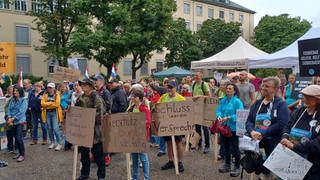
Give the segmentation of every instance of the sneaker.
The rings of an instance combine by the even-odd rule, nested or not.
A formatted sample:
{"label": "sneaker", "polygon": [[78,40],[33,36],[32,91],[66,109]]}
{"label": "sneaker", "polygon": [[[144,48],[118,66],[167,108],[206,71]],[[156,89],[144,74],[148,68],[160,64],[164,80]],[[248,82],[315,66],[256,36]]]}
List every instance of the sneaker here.
{"label": "sneaker", "polygon": [[161,170],[166,170],[174,168],[174,164],[173,161],[168,161],[166,164],[161,167]]}
{"label": "sneaker", "polygon": [[105,165],[108,167],[111,163],[111,157],[108,155],[106,155],[105,158]]}
{"label": "sneaker", "polygon": [[17,160],[15,161],[20,162],[24,161],[25,157],[24,159],[24,156],[19,156]]}
{"label": "sneaker", "polygon": [[75,179],[78,180],[84,180],[89,179],[89,176],[85,175],[81,175],[77,178]]}
{"label": "sneaker", "polygon": [[19,154],[15,156],[14,155],[13,159],[17,159],[21,156]]}
{"label": "sneaker", "polygon": [[7,150],[8,155],[9,154],[13,154],[15,152],[12,150]]}
{"label": "sneaker", "polygon": [[41,144],[42,145],[47,145],[47,140],[43,140]]}
{"label": "sneaker", "polygon": [[54,143],[51,143],[49,147],[47,148],[49,149],[53,149],[55,145]]}
{"label": "sneaker", "polygon": [[219,172],[221,173],[225,173],[230,172],[230,165],[226,164],[224,164],[219,168]]}
{"label": "sneaker", "polygon": [[235,167],[231,170],[230,175],[232,177],[238,177],[240,174],[240,168],[237,168]]}
{"label": "sneaker", "polygon": [[60,144],[58,144],[55,149],[55,151],[60,151],[62,149],[62,145]]}
{"label": "sneaker", "polygon": [[179,162],[178,164],[178,168],[179,172],[183,172],[184,171],[184,167],[182,162]]}
{"label": "sneaker", "polygon": [[166,154],[165,152],[158,152],[157,156],[160,157]]}
{"label": "sneaker", "polygon": [[36,145],[37,144],[37,140],[33,140],[33,142],[29,144],[32,145]]}
{"label": "sneaker", "polygon": [[207,154],[209,151],[209,147],[205,147],[203,151],[204,154]]}

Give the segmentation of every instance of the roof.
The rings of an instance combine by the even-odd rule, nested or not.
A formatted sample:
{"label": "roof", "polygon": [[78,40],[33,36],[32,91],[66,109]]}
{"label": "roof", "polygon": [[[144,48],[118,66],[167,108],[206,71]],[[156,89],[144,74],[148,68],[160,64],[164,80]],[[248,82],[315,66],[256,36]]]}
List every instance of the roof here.
{"label": "roof", "polygon": [[242,69],[246,69],[247,67],[247,62],[249,58],[252,58],[260,56],[267,55],[265,52],[253,46],[246,41],[240,36],[236,41],[226,48],[218,53],[212,56],[202,60],[198,61],[192,61],[191,65],[191,69],[231,69],[235,68]]}
{"label": "roof", "polygon": [[178,67],[176,66],[172,66],[174,67],[171,67],[163,71],[157,72],[153,74],[156,77],[183,77],[188,75],[192,75],[192,72],[189,71]]}
{"label": "roof", "polygon": [[253,14],[257,13],[256,12],[245,7],[231,1],[228,2],[230,3],[226,3],[225,0],[196,0],[194,1],[202,2],[204,3],[218,6],[230,9],[232,9],[245,12]]}

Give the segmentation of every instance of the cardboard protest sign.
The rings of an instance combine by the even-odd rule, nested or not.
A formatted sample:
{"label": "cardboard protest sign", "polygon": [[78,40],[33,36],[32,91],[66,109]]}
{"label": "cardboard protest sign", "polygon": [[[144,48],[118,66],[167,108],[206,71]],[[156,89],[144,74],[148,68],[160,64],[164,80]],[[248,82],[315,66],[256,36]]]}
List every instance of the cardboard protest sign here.
{"label": "cardboard protest sign", "polygon": [[319,76],[320,74],[320,67],[319,69],[320,63],[320,38],[314,38],[316,39],[312,39],[302,40],[298,41],[299,57],[299,66],[300,74],[302,77],[306,77]]}
{"label": "cardboard protest sign", "polygon": [[73,144],[86,147],[92,147],[93,143],[94,133],[95,119],[96,113],[96,109],[92,108],[71,107],[71,110],[67,112],[66,119],[66,136],[68,141]]}
{"label": "cardboard protest sign", "polygon": [[207,97],[206,99],[205,97],[204,103],[203,114],[204,112],[203,123],[201,125],[209,127],[212,125],[212,121],[216,120],[216,110],[218,106],[219,102],[219,99],[217,98],[211,98]]}
{"label": "cardboard protest sign", "polygon": [[250,111],[248,110],[237,110],[236,115],[236,135],[239,136],[243,136],[246,132],[246,130],[245,125]]}
{"label": "cardboard protest sign", "polygon": [[194,102],[192,101],[184,101],[182,102],[176,102],[164,103],[156,104],[155,107],[154,111],[152,114],[153,123],[152,124],[153,134],[159,136],[170,136],[190,134],[194,128],[194,118],[195,120],[194,111]]}
{"label": "cardboard protest sign", "polygon": [[72,69],[79,70],[78,61],[78,59],[76,58],[68,58],[67,62],[68,60],[68,67]]}
{"label": "cardboard protest sign", "polygon": [[109,115],[105,116],[102,122],[102,133],[104,138],[103,142],[103,146],[104,152],[116,152],[135,153],[146,152],[147,148],[146,129],[146,117],[145,113],[139,113],[121,113]]}
{"label": "cardboard protest sign", "polygon": [[296,99],[301,98],[303,98],[299,96],[303,95],[299,92],[303,89],[311,84],[311,79],[313,78],[309,77],[301,77],[299,73],[297,74],[296,75],[296,79],[295,81],[293,90],[291,94],[291,98]]}
{"label": "cardboard protest sign", "polygon": [[62,81],[67,80],[72,82],[74,81],[78,81],[78,80],[80,76],[80,71],[78,70],[73,69],[59,66],[54,66],[54,72],[50,74],[52,79],[55,80]]}
{"label": "cardboard protest sign", "polygon": [[278,144],[274,150],[264,163],[263,165],[282,179],[291,180],[299,180],[303,179],[313,164],[288,148],[286,148],[280,144]]}

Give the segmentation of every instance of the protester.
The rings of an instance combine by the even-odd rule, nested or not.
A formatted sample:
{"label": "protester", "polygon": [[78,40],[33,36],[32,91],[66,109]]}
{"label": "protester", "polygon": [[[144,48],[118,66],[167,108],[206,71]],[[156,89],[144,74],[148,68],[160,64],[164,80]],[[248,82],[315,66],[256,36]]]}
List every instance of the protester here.
{"label": "protester", "polygon": [[[205,97],[210,97],[210,92],[209,85],[201,79],[203,75],[202,72],[196,72],[195,77],[195,82],[192,87],[192,95],[194,98]],[[205,154],[209,152],[210,146],[210,138],[209,129],[208,127],[196,124],[196,131],[201,137],[202,135],[201,128],[202,128],[204,133],[205,147],[204,146],[203,153]],[[204,138],[200,138],[198,146],[199,146],[199,149],[202,149],[202,139]]]}
{"label": "protester", "polygon": [[8,86],[5,96],[7,98],[6,102],[9,98],[11,98],[13,94],[13,86],[11,85],[9,86]]}
{"label": "protester", "polygon": [[111,112],[112,114],[117,113],[124,112],[126,111],[128,107],[128,103],[126,94],[122,89],[119,84],[119,81],[116,79],[112,79],[109,83],[109,84],[111,88],[111,104],[112,104],[111,108]]}
{"label": "protester", "polygon": [[131,84],[127,82],[125,84],[124,82],[123,89],[125,92],[128,98],[129,98],[131,89]]}
{"label": "protester", "polygon": [[78,98],[80,98],[80,97],[83,93],[82,89],[78,82],[74,82],[74,90],[71,97],[71,106],[75,106],[75,104]]}
{"label": "protester", "polygon": [[[131,92],[131,98],[132,104],[129,106],[128,111],[131,112],[144,112],[146,115],[145,119],[146,121],[146,138],[149,142],[150,140],[150,136],[151,118],[151,114],[147,104],[144,103],[144,92],[140,90],[136,90]],[[132,163],[132,180],[138,180],[139,178],[139,158],[142,163],[142,167],[144,175],[144,180],[149,180],[150,178],[149,173],[150,175],[149,168],[149,159],[147,153],[131,153]]]}
{"label": "protester", "polygon": [[248,81],[248,73],[245,71],[241,71],[239,75],[239,79],[240,83],[237,84],[240,94],[239,98],[243,103],[245,109],[249,109],[251,105],[255,102],[255,89],[253,85],[249,82]]}
{"label": "protester", "polygon": [[26,121],[26,117],[25,113],[26,113],[28,107],[28,103],[26,98],[24,96],[24,92],[22,87],[14,86],[13,96],[11,100],[9,101],[7,119],[7,123],[8,125],[13,127],[15,142],[16,142],[19,153],[15,158],[16,158],[18,163],[24,161],[25,157],[25,149],[23,139],[23,125]]}
{"label": "protester", "polygon": [[[32,121],[31,112],[29,109],[27,109],[26,114],[26,128],[24,128],[23,133],[24,137],[26,137],[28,130],[30,133],[30,137],[32,138],[33,133],[33,129],[32,125],[33,125]],[[27,79],[24,79],[23,82],[23,87],[25,96],[28,102],[29,95],[32,90],[33,90],[31,80]]]}
{"label": "protester", "polygon": [[46,124],[42,121],[41,114],[41,101],[43,94],[43,90],[42,92],[43,87],[42,82],[36,82],[34,85],[34,90],[31,91],[29,95],[29,100],[28,107],[31,113],[32,120],[33,124],[33,142],[29,145],[34,145],[38,143],[38,127],[39,121],[41,126],[42,132],[42,145],[46,145],[47,143],[47,129]]}
{"label": "protester", "polygon": [[290,74],[288,78],[288,82],[290,82],[285,86],[284,91],[284,97],[289,109],[292,111],[296,108],[296,106],[298,103],[298,99],[294,98],[291,97],[292,93],[294,89],[294,85],[296,76],[294,74]]}
{"label": "protester", "polygon": [[57,143],[55,150],[59,152],[62,148],[62,140],[61,133],[59,125],[59,121],[61,123],[63,120],[63,116],[62,109],[60,103],[60,95],[58,91],[56,91],[54,83],[50,82],[47,86],[47,92],[44,92],[43,96],[41,100],[42,112],[42,119],[45,124],[45,122],[47,123],[47,127],[51,145],[50,143],[49,149],[53,149],[55,146],[55,139]]}
{"label": "protester", "polygon": [[220,82],[220,84],[218,90],[216,92],[215,96],[219,98],[220,99],[224,98],[226,94],[226,85],[231,83],[231,81],[227,79],[222,79]]}
{"label": "protester", "polygon": [[184,97],[192,97],[192,93],[188,90],[190,89],[189,85],[185,84],[182,86],[181,94],[180,92],[180,94]]}
{"label": "protester", "polygon": [[229,84],[226,88],[226,92],[227,96],[224,97],[220,102],[216,111],[216,115],[217,119],[220,123],[226,124],[230,129],[232,133],[232,137],[226,137],[223,135],[221,135],[221,142],[223,145],[224,149],[224,153],[225,163],[219,168],[219,172],[222,173],[230,172],[231,164],[231,151],[232,149],[232,154],[235,159],[235,164],[230,174],[233,178],[239,176],[240,172],[240,158],[239,141],[237,136],[236,135],[236,114],[237,110],[242,109],[244,109],[243,105],[241,101],[238,97],[239,95],[239,91],[236,85],[234,84]]}
{"label": "protester", "polygon": [[4,96],[1,86],[0,89],[0,97],[3,97]]}
{"label": "protester", "polygon": [[316,85],[320,85],[320,76],[314,76],[313,78],[312,76],[311,84]]}
{"label": "protester", "polygon": [[233,84],[237,84],[241,81],[239,81],[239,76],[235,75],[237,76],[232,77],[231,81]]}
{"label": "protester", "polygon": [[[264,149],[267,157],[268,157],[280,141],[281,140],[282,132],[288,121],[289,112],[286,103],[279,97],[275,95],[279,91],[280,82],[279,78],[275,77],[268,77],[263,79],[261,92],[264,99],[258,100],[251,106],[249,115],[246,124],[246,130],[254,140],[260,140],[259,147]],[[270,177],[270,171],[263,167],[263,174]]]}
{"label": "protester", "polygon": [[[91,152],[93,155],[98,168],[97,172],[98,180],[104,179],[106,174],[105,169],[105,156],[103,150],[102,141],[101,122],[103,115],[107,112],[102,98],[95,90],[95,85],[93,81],[89,79],[84,79],[83,81],[79,81],[79,85],[80,85],[84,93],[77,101],[76,106],[87,108],[95,108],[96,110],[95,122],[94,131],[94,138],[93,145],[91,149]],[[84,180],[89,178],[90,172],[90,148],[80,146],[79,150],[81,154],[81,164],[82,162],[81,175],[76,180]]]}
{"label": "protester", "polygon": [[[17,143],[16,142],[14,147],[14,132],[13,127],[6,124],[6,128],[7,146],[7,152],[11,154],[12,152],[13,154],[15,149],[16,151],[17,147]],[[9,102],[11,99],[13,95],[13,86],[9,86],[7,89],[6,96],[5,94],[6,99],[6,103],[4,107],[5,116],[5,120],[7,120],[8,114],[8,110]]]}
{"label": "protester", "polygon": [[218,90],[218,85],[217,87],[218,84],[216,79],[214,78],[212,79],[210,79],[208,84],[210,89],[210,95],[211,97],[215,97],[215,95]]}
{"label": "protester", "polygon": [[320,128],[320,121],[319,123],[320,115],[320,85],[310,85],[302,90],[301,92],[303,95],[305,106],[299,108],[290,115],[290,119],[285,129],[284,128],[281,144],[298,153],[303,157],[309,160],[313,164],[311,168],[308,172],[304,179],[309,180],[320,179],[320,155],[319,157],[320,149],[320,136],[319,132]]}
{"label": "protester", "polygon": [[111,95],[109,91],[105,86],[105,80],[103,76],[101,75],[96,75],[94,78],[95,83],[96,91],[103,99],[105,104],[106,112],[109,112],[110,111],[111,103]]}
{"label": "protester", "polygon": [[[177,90],[177,82],[173,80],[169,80],[167,84],[167,90],[168,92],[166,94],[162,95],[158,102],[159,103],[172,102],[176,102],[185,101],[185,98],[176,92]],[[166,170],[174,168],[174,164],[173,162],[174,158],[173,153],[173,146],[172,141],[170,136],[168,136],[164,137],[164,139],[167,143],[167,149],[169,160],[166,164],[161,167],[162,170]],[[182,162],[183,158],[183,151],[182,140],[182,136],[174,136],[176,142],[178,155],[178,159],[179,163],[178,164],[178,168],[179,172],[183,172],[184,171],[184,167]]]}
{"label": "protester", "polygon": [[72,92],[73,91],[69,90],[69,85],[68,81],[64,81],[60,86],[59,89],[61,100],[60,99],[60,104],[62,111],[64,119],[63,120],[62,132],[64,135],[64,150],[70,150],[72,145],[65,139],[67,139],[66,134],[65,123],[66,125],[66,112],[67,112],[69,107],[71,106],[71,102]]}

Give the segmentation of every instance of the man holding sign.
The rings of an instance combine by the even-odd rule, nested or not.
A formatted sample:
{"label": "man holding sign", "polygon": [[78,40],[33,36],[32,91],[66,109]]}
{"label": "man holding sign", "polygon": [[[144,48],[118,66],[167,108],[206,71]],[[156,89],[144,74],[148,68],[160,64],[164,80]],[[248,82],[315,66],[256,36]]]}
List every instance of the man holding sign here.
{"label": "man holding sign", "polygon": [[[158,102],[158,103],[175,102],[185,101],[185,98],[176,92],[177,84],[177,82],[173,80],[170,80],[167,85],[167,93],[161,96],[161,97]],[[175,167],[173,160],[174,160],[173,148],[173,144],[171,138],[172,137],[165,136],[164,139],[167,143],[167,149],[169,160],[166,164],[161,167],[162,170],[166,170],[171,169]],[[183,152],[182,137],[181,135],[179,136],[174,136],[174,139],[176,142],[178,153],[178,161],[179,159],[178,168],[179,172],[183,172],[184,170],[183,164],[182,162],[183,156]]]}
{"label": "man holding sign", "polygon": [[[98,167],[97,175],[99,180],[105,178],[105,164],[103,148],[102,143],[101,120],[106,111],[105,111],[103,99],[96,93],[94,83],[91,79],[84,79],[83,81],[79,81],[79,85],[80,85],[84,93],[76,102],[76,106],[87,108],[95,108],[96,110],[94,133],[93,145],[91,151],[94,157],[96,163]],[[82,180],[89,179],[90,169],[90,160],[89,156],[90,148],[86,147],[78,147],[81,154],[81,161],[82,165],[81,174],[76,180]]]}

